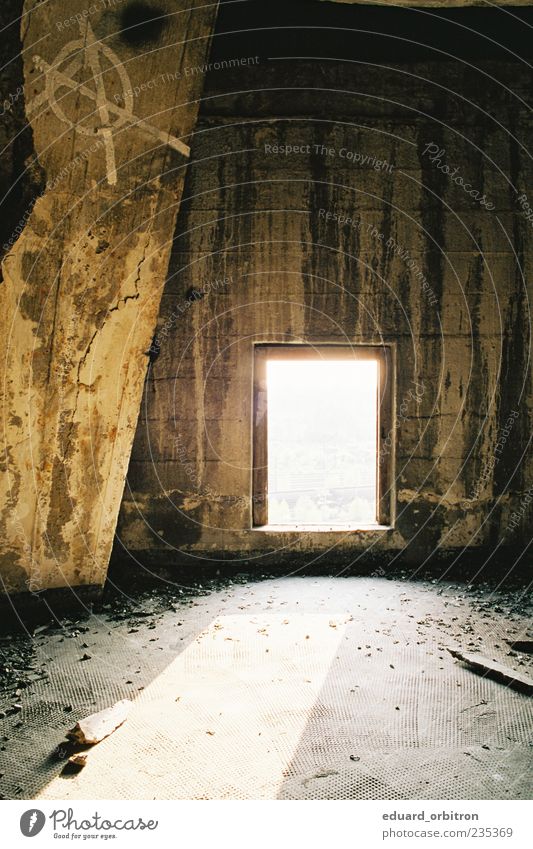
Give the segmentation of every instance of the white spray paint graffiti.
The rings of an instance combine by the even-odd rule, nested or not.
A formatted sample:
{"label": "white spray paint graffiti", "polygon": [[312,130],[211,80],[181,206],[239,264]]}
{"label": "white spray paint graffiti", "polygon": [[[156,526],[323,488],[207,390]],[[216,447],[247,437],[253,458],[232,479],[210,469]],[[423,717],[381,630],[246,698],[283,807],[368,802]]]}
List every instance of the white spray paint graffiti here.
{"label": "white spray paint graffiti", "polygon": [[[113,133],[127,125],[137,127],[188,158],[191,150],[183,142],[133,114],[132,84],[123,64],[111,48],[97,40],[89,23],[80,21],[80,38],[67,43],[60,51],[52,65],[37,55],[33,59],[35,66],[46,75],[45,89],[27,105],[28,117],[34,116],[41,107],[48,103],[58,119],[80,134],[92,137],[97,133],[104,143],[105,148],[107,181],[111,186],[117,183],[116,159]],[[66,90],[76,92],[88,101],[91,108],[85,119],[72,120],[58,101],[63,98]],[[101,56],[118,76],[120,86],[122,90],[122,107],[107,98]],[[76,81],[76,74],[88,67],[91,71],[92,81],[90,85]]]}

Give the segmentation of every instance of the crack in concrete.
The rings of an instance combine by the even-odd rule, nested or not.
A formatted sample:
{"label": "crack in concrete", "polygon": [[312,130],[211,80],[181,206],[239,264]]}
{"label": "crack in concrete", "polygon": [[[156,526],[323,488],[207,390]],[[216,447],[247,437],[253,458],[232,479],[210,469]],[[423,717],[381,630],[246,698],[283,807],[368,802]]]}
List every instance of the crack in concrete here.
{"label": "crack in concrete", "polygon": [[[105,319],[101,326],[96,328],[92,335],[84,355],[80,359],[77,370],[76,392],[75,400],[72,409],[72,416],[64,442],[64,449],[62,453],[62,460],[66,461],[70,453],[72,434],[75,424],[75,419],[81,388],[91,389],[92,384],[84,383],[81,379],[81,372],[86,362],[89,355],[95,339],[99,332],[103,330],[105,323]],[[141,276],[142,267],[146,259],[147,245],[145,245],[142,255],[138,263],[136,276],[133,282],[135,291],[135,294],[129,294],[119,299],[115,305],[107,311],[111,313],[119,310],[122,303],[122,306],[130,300],[138,300],[140,296],[138,286]]]}
{"label": "crack in concrete", "polygon": [[114,312],[120,309],[120,305],[125,303],[130,300],[136,300],[140,297],[140,293],[136,291],[136,294],[132,295],[127,295],[122,298],[118,300],[117,304],[109,309],[108,313]]}
{"label": "crack in concrete", "polygon": [[121,304],[125,304],[128,300],[137,300],[140,296],[138,285],[140,281],[142,271],[142,267],[146,259],[147,245],[145,243],[141,257],[137,265],[137,271],[136,276],[133,281],[135,292],[135,294],[127,295],[117,301],[116,305],[109,309],[110,313],[118,310]]}

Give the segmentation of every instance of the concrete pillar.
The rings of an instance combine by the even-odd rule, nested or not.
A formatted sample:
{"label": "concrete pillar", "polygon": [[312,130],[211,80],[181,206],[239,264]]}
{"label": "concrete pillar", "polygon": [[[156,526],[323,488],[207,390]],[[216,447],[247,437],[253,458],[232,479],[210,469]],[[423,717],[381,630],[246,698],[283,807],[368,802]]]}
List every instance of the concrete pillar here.
{"label": "concrete pillar", "polygon": [[2,382],[0,516],[0,574],[8,591],[104,584],[140,403],[149,347],[156,322],[184,180],[191,132],[194,128],[216,8],[199,0],[159,0],[149,4],[104,0],[56,0],[52,4],[27,0],[21,24],[26,112],[32,128],[37,157],[47,176],[46,190],[25,218],[25,227],[3,261],[0,289],[0,337]]}

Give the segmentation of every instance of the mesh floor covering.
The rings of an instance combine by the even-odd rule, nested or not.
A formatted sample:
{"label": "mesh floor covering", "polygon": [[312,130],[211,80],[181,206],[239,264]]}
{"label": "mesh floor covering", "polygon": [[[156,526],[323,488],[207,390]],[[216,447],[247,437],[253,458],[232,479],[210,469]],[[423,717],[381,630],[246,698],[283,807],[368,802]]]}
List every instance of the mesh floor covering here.
{"label": "mesh floor covering", "polygon": [[[1,719],[5,750],[1,752],[0,788],[5,798],[85,799],[326,798],[378,799],[529,798],[530,792],[532,701],[528,697],[478,675],[454,661],[445,646],[476,649],[525,671],[526,658],[509,657],[505,638],[524,634],[525,623],[518,614],[502,610],[491,597],[473,599],[456,587],[369,578],[285,578],[219,589],[173,609],[151,611],[149,604],[127,621],[92,616],[83,623],[88,630],[80,634],[71,626],[32,640],[36,665],[44,663],[49,680],[37,680],[19,697],[23,710]],[[50,755],[76,720],[123,697],[133,698],[134,707],[126,724],[89,752],[88,764],[77,776],[61,776],[62,763]]]}

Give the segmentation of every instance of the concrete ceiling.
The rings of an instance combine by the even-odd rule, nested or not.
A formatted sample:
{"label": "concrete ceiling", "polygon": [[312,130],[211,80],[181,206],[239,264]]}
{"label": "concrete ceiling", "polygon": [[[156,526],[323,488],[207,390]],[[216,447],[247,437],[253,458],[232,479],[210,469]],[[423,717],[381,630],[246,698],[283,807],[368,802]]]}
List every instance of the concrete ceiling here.
{"label": "concrete ceiling", "polygon": [[333,2],[349,4],[377,5],[395,7],[435,7],[452,8],[468,6],[476,6],[490,8],[496,6],[514,6],[518,7],[529,6],[533,6],[532,0],[496,0],[496,2],[487,2],[487,0],[319,0],[322,2]]}

